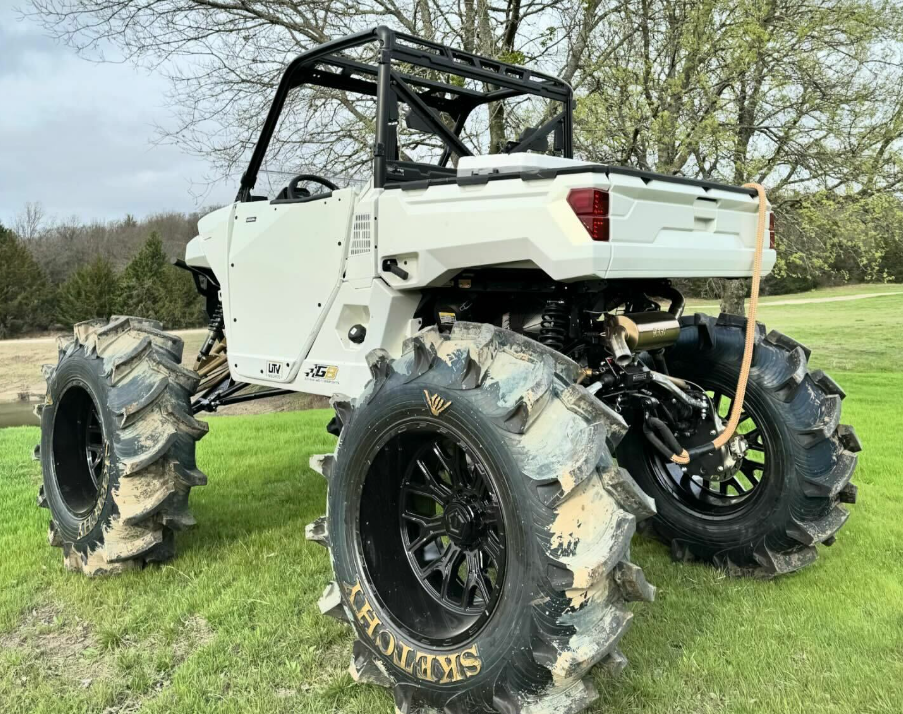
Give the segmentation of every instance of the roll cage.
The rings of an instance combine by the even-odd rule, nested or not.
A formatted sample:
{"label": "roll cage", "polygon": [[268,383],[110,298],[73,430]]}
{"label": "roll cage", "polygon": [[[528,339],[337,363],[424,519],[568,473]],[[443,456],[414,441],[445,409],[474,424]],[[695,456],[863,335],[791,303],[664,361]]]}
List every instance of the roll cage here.
{"label": "roll cage", "polygon": [[[510,153],[536,148],[553,134],[555,152],[566,158],[572,158],[573,90],[564,80],[531,70],[466,52],[379,26],[372,29],[328,42],[298,56],[284,72],[248,166],[242,177],[237,202],[249,201],[267,149],[290,91],[304,85],[338,89],[376,98],[376,129],[373,150],[373,183],[376,188],[405,181],[454,176],[454,169],[448,166],[453,154],[460,157],[473,155],[460,138],[466,120],[478,106],[526,94],[561,103],[561,111],[549,117],[538,127],[527,129],[516,142],[509,142],[503,150]],[[397,138],[398,102],[408,105],[408,124],[436,135],[443,142],[444,150],[437,164],[399,160]],[[342,53],[374,42],[378,43],[376,64],[370,64],[347,57]],[[464,87],[441,79],[442,75],[484,82],[485,90]],[[425,68],[430,77],[421,77],[402,71],[399,65]],[[451,126],[443,120],[441,113],[450,118]]]}

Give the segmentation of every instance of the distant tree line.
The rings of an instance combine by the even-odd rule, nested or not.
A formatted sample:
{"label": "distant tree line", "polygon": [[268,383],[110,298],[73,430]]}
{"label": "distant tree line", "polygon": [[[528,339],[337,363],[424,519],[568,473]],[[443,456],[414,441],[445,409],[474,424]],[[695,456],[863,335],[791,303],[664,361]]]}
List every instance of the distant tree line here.
{"label": "distant tree line", "polygon": [[170,256],[181,255],[187,242],[196,232],[197,215],[161,214],[139,222],[128,215],[123,221],[83,224],[74,220],[47,224],[38,205],[30,204],[16,222],[15,230],[0,225],[0,338],[37,331],[70,327],[79,321],[116,314],[132,314],[159,320],[169,329],[198,326],[206,321],[203,300],[197,295],[191,275],[170,265]]}
{"label": "distant tree line", "polygon": [[[169,329],[197,326],[207,321],[202,304],[189,273],[171,266],[168,258],[183,255],[185,245],[195,234],[199,214],[164,213],[139,221],[130,216],[118,221],[82,223],[74,219],[61,222],[47,220],[38,204],[28,204],[11,230],[0,225],[0,338],[41,330],[70,326],[78,321],[115,314],[131,314],[158,319]],[[777,207],[778,264],[764,281],[765,293],[789,293],[849,282],[903,282],[903,201],[891,192],[841,196],[831,191],[784,197]],[[717,299],[720,295],[718,281],[680,280],[678,286],[689,295]]]}
{"label": "distant tree line", "polygon": [[[780,294],[800,292],[817,288],[848,283],[893,282],[903,283],[903,201],[896,193],[880,192],[870,194],[840,195],[829,190],[804,194],[786,194],[773,197],[776,220],[777,262],[771,274],[762,281],[764,294]],[[679,282],[682,289],[691,295],[716,299],[722,295],[723,281],[688,280]],[[748,281],[734,281],[748,293]]]}

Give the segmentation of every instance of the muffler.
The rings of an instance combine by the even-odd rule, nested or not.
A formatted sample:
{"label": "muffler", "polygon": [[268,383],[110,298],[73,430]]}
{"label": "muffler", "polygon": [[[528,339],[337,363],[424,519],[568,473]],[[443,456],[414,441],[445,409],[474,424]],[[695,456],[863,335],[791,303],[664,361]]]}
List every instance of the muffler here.
{"label": "muffler", "polygon": [[617,315],[606,314],[604,318],[609,348],[618,364],[623,365],[629,363],[634,353],[661,349],[676,343],[680,333],[680,325],[678,319],[672,314],[661,311],[646,312]]}

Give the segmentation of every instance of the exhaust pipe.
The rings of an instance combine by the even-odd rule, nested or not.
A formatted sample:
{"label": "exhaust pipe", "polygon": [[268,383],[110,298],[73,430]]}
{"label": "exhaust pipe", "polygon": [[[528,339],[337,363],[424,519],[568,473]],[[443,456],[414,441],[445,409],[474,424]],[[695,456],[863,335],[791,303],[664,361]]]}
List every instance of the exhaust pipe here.
{"label": "exhaust pipe", "polygon": [[622,366],[630,363],[634,354],[638,352],[659,350],[676,343],[680,333],[680,323],[675,315],[660,311],[649,312],[615,315],[605,314],[604,321],[608,347],[617,363]]}

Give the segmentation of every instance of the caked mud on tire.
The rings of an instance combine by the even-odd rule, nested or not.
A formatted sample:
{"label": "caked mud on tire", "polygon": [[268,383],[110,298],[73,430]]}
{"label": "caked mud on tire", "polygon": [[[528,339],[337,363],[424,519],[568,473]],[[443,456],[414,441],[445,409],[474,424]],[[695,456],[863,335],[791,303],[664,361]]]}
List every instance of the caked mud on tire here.
{"label": "caked mud on tire", "polygon": [[[752,365],[744,406],[750,443],[756,443],[760,463],[745,463],[755,484],[745,476],[739,477],[750,491],[745,497],[726,486],[727,495],[722,497],[719,484],[710,484],[710,492],[705,493],[675,466],[669,465],[670,477],[640,433],[631,432],[620,445],[618,457],[646,492],[655,498],[658,513],[644,528],[671,546],[673,556],[680,560],[704,560],[735,574],[769,577],[792,572],[812,563],[817,558],[816,545],[831,545],[849,515],[842,503],[855,503],[857,491],[851,480],[861,446],[852,427],[840,423],[843,390],[821,370],[808,370],[809,350],[787,336],[758,324]],[[718,319],[701,314],[683,318],[679,341],[665,353],[671,374],[690,380],[712,393],[733,396],[744,347],[746,318],[723,314]],[[705,496],[693,501],[693,494]]]}
{"label": "caked mud on tire", "polygon": [[58,364],[44,366],[47,389],[45,402],[36,409],[41,419],[42,439],[37,452],[44,471],[37,505],[50,509],[49,542],[63,549],[65,567],[91,575],[107,574],[174,557],[174,532],[195,524],[187,505],[190,487],[206,484],[206,476],[195,467],[195,444],[207,431],[207,425],[193,418],[189,400],[199,381],[196,373],[180,366],[183,344],[181,339],[161,331],[160,322],[116,315],[109,321],[92,321],[76,324],[73,339],[60,339]]}
{"label": "caked mud on tire", "polygon": [[627,600],[651,600],[655,591],[628,557],[636,520],[652,516],[654,506],[611,456],[627,425],[577,383],[578,365],[527,338],[489,326],[458,322],[449,335],[430,327],[406,342],[401,358],[392,361],[379,349],[368,355],[373,378],[356,404],[334,399],[341,435],[335,454],[314,458],[311,465],[328,479],[328,515],[308,527],[308,538],[329,547],[336,578],[321,598],[320,611],[350,622],[357,633],[350,669],[354,679],[392,688],[398,712],[575,714],[597,698],[588,673],[598,663],[617,674],[627,662],[617,647],[632,618]]}

